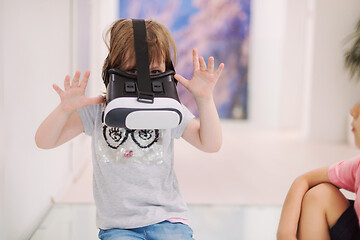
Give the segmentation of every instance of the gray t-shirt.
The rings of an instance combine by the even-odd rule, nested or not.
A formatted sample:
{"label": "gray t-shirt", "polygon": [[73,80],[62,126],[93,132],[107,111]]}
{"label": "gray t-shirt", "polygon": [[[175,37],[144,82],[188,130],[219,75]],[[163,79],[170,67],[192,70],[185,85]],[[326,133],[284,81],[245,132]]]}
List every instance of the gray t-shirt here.
{"label": "gray t-shirt", "polygon": [[83,124],[85,134],[92,136],[93,176],[93,190],[97,211],[97,226],[102,229],[120,228],[124,229],[141,227],[153,224],[172,218],[188,219],[187,207],[180,193],[176,176],[174,170],[173,139],[181,137],[186,126],[194,116],[184,105],[182,123],[174,129],[150,130],[128,130],[120,128],[113,128],[105,126],[102,122],[103,104],[96,104],[77,110]]}

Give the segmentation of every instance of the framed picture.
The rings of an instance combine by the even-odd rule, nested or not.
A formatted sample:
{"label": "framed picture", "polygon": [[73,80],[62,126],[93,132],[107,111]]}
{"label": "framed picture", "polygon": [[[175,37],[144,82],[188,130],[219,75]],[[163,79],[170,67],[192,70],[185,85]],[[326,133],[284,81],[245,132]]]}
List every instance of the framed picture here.
{"label": "framed picture", "polygon": [[[178,58],[175,66],[176,72],[188,79],[191,79],[193,70],[192,61],[192,48],[198,48],[200,56],[204,57],[206,61],[212,55],[215,59],[215,68],[222,62],[226,65],[214,91],[214,97],[220,118],[225,119],[246,119],[248,112],[247,108],[248,68],[248,60],[250,17],[250,0],[152,0],[153,1],[141,0],[134,1],[128,0],[119,0],[119,18],[142,18],[155,20],[165,25],[170,31],[175,40],[178,53]],[[197,108],[192,96],[184,87],[179,85],[178,90],[181,101],[185,105],[197,116]]]}

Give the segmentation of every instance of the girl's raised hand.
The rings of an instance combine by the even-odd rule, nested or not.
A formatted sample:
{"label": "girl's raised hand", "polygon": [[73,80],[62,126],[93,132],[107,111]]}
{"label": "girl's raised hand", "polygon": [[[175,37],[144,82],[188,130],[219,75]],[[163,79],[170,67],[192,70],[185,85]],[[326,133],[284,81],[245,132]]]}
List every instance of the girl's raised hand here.
{"label": "girl's raised hand", "polygon": [[58,85],[54,84],[53,85],[54,90],[57,92],[60,97],[61,101],[60,105],[64,111],[68,112],[72,112],[80,108],[93,104],[102,103],[105,99],[102,97],[87,98],[85,95],[85,92],[88,81],[90,75],[90,71],[86,71],[81,81],[79,83],[81,73],[77,70],[71,82],[70,81],[70,75],[66,75],[64,82],[64,91]]}
{"label": "girl's raised hand", "polygon": [[212,97],[213,90],[217,82],[224,67],[222,62],[214,73],[214,57],[209,57],[208,67],[203,57],[198,57],[198,52],[197,48],[193,49],[193,65],[194,71],[192,79],[188,80],[178,74],[174,76],[180,83],[192,93],[195,98],[207,98]]}

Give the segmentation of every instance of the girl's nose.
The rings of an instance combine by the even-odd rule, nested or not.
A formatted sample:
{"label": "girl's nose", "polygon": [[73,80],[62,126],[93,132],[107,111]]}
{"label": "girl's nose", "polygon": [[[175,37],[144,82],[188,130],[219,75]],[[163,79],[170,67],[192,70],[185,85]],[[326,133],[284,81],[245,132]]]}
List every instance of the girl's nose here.
{"label": "girl's nose", "polygon": [[355,115],[353,108],[351,108],[350,110],[350,114],[354,119],[354,113]]}
{"label": "girl's nose", "polygon": [[358,103],[350,109],[350,113],[353,118],[357,118],[359,113],[360,103]]}

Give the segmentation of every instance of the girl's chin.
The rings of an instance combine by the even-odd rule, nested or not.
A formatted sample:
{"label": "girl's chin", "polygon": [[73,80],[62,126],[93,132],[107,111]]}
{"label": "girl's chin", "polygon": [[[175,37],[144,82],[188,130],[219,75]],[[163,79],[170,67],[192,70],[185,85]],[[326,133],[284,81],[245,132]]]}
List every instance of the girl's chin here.
{"label": "girl's chin", "polygon": [[355,139],[355,143],[356,147],[360,149],[360,139],[359,141],[356,137]]}

